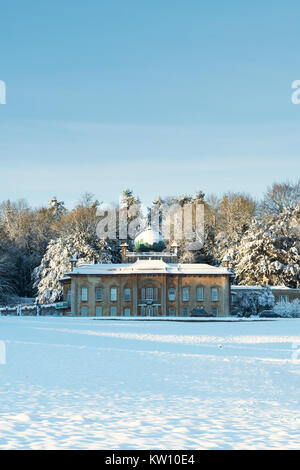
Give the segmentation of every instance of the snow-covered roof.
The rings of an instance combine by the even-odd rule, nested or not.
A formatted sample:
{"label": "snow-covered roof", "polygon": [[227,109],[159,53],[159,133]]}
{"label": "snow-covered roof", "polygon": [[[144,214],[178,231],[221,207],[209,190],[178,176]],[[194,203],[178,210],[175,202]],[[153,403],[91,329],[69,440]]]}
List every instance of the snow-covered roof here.
{"label": "snow-covered roof", "polygon": [[69,276],[65,276],[59,279],[61,281],[67,280],[70,280],[72,278]]}
{"label": "snow-covered roof", "polygon": [[[232,291],[237,290],[257,290],[265,288],[263,287],[265,286],[257,285],[232,285],[231,288]],[[269,285],[266,287],[268,287],[272,290],[295,290],[292,288],[290,288],[286,286],[273,286]]]}
{"label": "snow-covered roof", "polygon": [[93,275],[97,274],[99,275],[122,274],[126,275],[133,274],[144,274],[142,273],[155,274],[165,273],[172,274],[183,274],[206,275],[231,275],[231,271],[229,269],[222,267],[216,267],[206,264],[175,264],[167,263],[162,260],[138,260],[134,263],[124,264],[82,264],[74,268],[72,272],[66,274],[69,275]]}

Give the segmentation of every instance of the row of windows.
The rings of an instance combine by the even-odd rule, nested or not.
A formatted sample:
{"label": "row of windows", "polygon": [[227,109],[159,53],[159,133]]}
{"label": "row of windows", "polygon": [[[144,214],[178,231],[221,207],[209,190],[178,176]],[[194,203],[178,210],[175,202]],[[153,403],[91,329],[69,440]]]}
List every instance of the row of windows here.
{"label": "row of windows", "polygon": [[[101,316],[103,315],[103,311],[102,306],[96,306],[95,311],[95,315],[97,316]],[[117,307],[115,306],[111,306],[110,309],[110,315],[113,316],[117,316]],[[81,309],[81,315],[83,316],[87,316],[88,314],[88,307],[86,306],[82,306]],[[125,308],[123,311],[123,315],[125,316],[129,316],[131,315],[131,311],[130,308]]]}
{"label": "row of windows", "polygon": [[[196,300],[199,301],[203,301],[204,299],[204,288],[202,287],[197,287],[196,290]],[[211,301],[216,301],[216,303],[219,299],[219,292],[217,287],[212,287],[211,290]],[[182,290],[182,300],[185,301],[189,301],[190,295],[190,288],[188,287],[183,287]],[[169,301],[175,300],[176,294],[176,292],[174,288],[170,289],[168,295]]]}
{"label": "row of windows", "polygon": [[[150,287],[148,288],[141,288],[141,296],[142,300],[158,300],[158,289]],[[190,295],[190,287],[182,287],[182,301],[189,301]],[[204,287],[196,287],[196,295],[197,301],[204,301]],[[95,290],[96,301],[103,301],[103,288],[98,286]],[[211,301],[218,301],[219,297],[218,288],[213,286],[211,289]],[[118,291],[116,287],[110,287],[110,301],[117,301]],[[168,297],[169,301],[176,301],[176,288],[168,288]],[[124,288],[123,293],[123,301],[131,301],[131,288]],[[81,287],[81,301],[88,301],[88,287]]]}
{"label": "row of windows", "polygon": [[[158,316],[159,313],[158,306],[140,306],[140,315]],[[102,306],[96,306],[95,313],[96,316],[103,316],[103,311]],[[110,306],[110,316],[117,316],[118,312],[116,306]],[[81,306],[81,316],[88,316],[88,306]],[[131,312],[130,308],[123,308],[123,316],[130,316]],[[182,307],[182,316],[188,316],[189,312],[188,307]],[[168,312],[169,316],[175,316],[176,312],[175,308],[169,308]],[[218,314],[218,307],[212,307],[212,313],[216,315]]]}
{"label": "row of windows", "polygon": [[[95,289],[95,294],[96,300],[97,302],[103,300],[103,290],[100,286]],[[88,288],[86,287],[82,287],[81,290],[81,301],[88,301]],[[117,288],[113,287],[110,290],[110,300],[113,301],[117,301]],[[131,300],[131,293],[130,288],[126,288],[125,287],[123,296],[124,300]]]}

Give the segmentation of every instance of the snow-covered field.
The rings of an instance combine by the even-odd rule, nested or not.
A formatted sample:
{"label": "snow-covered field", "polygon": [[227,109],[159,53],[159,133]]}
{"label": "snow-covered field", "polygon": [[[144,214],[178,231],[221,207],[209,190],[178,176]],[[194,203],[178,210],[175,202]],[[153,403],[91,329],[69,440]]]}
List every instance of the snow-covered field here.
{"label": "snow-covered field", "polygon": [[13,317],[0,317],[0,339],[6,344],[6,364],[0,364],[0,449],[93,449],[221,449],[300,448],[300,419],[299,396],[300,374],[300,319],[283,319],[274,321],[214,323],[98,321],[90,318]]}

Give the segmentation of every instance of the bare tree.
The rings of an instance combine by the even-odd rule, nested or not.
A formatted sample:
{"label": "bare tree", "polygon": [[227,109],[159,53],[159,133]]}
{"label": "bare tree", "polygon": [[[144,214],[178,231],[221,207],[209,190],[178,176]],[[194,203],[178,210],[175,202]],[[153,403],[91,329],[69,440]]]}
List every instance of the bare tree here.
{"label": "bare tree", "polygon": [[297,182],[293,183],[289,181],[282,183],[275,183],[270,187],[268,187],[263,199],[262,204],[261,211],[263,215],[275,215],[281,213],[285,208],[289,208],[293,209],[300,201],[300,178]]}

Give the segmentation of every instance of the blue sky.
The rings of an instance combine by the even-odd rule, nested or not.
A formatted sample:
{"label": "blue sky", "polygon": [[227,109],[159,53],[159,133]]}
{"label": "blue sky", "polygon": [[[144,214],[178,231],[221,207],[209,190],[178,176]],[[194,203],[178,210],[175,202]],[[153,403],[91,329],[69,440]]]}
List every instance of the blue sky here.
{"label": "blue sky", "polygon": [[85,191],[93,192],[102,202],[117,200],[122,190],[129,186],[147,204],[156,196],[196,192],[199,188],[208,193],[221,193],[229,190],[249,192],[260,198],[267,186],[276,181],[294,180],[300,176],[300,106],[291,103],[291,83],[300,77],[300,4],[296,1],[241,1],[161,0],[142,1],[134,0],[53,0],[49,2],[12,0],[1,4],[0,33],[0,78],[7,84],[7,105],[0,105],[0,153],[1,169],[0,200],[25,198],[34,206],[44,205],[54,195],[71,207]]}

